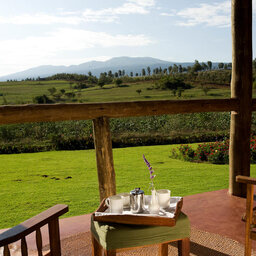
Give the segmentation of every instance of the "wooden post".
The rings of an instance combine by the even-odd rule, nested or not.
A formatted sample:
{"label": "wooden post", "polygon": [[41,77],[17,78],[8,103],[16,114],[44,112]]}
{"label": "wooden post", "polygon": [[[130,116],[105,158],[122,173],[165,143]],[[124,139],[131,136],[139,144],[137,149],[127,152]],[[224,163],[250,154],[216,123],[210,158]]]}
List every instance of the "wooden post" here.
{"label": "wooden post", "polygon": [[61,250],[60,239],[59,224],[59,220],[60,219],[56,218],[52,220],[48,223],[49,234],[50,250],[51,251],[50,255],[59,256],[61,256]]}
{"label": "wooden post", "polygon": [[116,194],[116,189],[115,174],[113,160],[112,146],[111,135],[109,124],[109,118],[105,117],[100,117],[93,120],[94,144],[95,145],[97,165],[98,175],[99,188],[100,196],[100,200],[103,200],[103,198]]}
{"label": "wooden post", "polygon": [[240,103],[239,110],[231,112],[230,139],[230,158],[229,162],[230,166],[229,185],[229,193],[233,195],[245,197],[246,195],[246,184],[242,184],[236,183],[235,178],[238,175],[250,176],[250,136],[251,122],[252,100],[252,0],[232,0],[232,70],[231,93],[231,98],[238,99]]}

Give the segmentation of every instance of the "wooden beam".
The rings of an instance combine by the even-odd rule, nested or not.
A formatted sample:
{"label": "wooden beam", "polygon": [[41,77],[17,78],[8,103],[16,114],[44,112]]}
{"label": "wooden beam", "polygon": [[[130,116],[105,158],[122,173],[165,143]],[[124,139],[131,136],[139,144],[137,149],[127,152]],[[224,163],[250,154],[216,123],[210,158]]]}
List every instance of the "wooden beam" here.
{"label": "wooden beam", "polygon": [[228,112],[233,110],[236,111],[239,109],[239,100],[235,99],[209,99],[205,100],[172,100],[150,101],[128,102],[102,103],[72,104],[48,104],[42,105],[0,106],[0,124],[7,124],[31,122],[61,121],[66,120],[82,120],[95,119],[102,116],[106,116],[110,118],[157,115],[185,113],[204,112]]}
{"label": "wooden beam", "polygon": [[116,188],[115,175],[113,159],[112,147],[111,134],[109,124],[109,119],[106,117],[100,117],[93,120],[94,143],[96,152],[97,167],[98,173],[98,177],[100,197],[100,201],[109,196],[116,194]]}
{"label": "wooden beam", "polygon": [[252,100],[252,0],[232,0],[232,70],[231,93],[231,98],[238,99],[240,103],[238,111],[233,111],[231,114],[230,139],[230,158],[229,162],[230,166],[229,185],[229,192],[233,195],[246,197],[246,184],[237,183],[235,177],[238,175],[250,176],[250,134],[251,122]]}

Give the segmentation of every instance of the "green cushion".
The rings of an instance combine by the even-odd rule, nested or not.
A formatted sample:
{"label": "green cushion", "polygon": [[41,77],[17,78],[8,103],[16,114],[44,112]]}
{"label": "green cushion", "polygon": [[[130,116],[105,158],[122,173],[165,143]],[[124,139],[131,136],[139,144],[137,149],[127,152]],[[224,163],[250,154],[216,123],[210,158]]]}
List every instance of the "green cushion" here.
{"label": "green cushion", "polygon": [[181,213],[175,226],[171,227],[163,226],[155,226],[135,225],[131,225],[99,222],[91,220],[91,231],[95,238],[104,248],[108,250],[113,249],[134,247],[152,244],[157,244],[173,240],[177,240],[191,236],[190,235],[190,223],[188,217],[183,213]]}

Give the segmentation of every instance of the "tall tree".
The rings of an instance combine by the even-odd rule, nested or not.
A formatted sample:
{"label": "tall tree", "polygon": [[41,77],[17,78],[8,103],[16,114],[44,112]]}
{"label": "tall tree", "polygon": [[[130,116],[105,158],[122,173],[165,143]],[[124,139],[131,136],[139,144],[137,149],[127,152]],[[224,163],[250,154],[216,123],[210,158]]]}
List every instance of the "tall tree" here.
{"label": "tall tree", "polygon": [[224,67],[224,63],[220,62],[222,63],[218,63],[218,67],[219,69],[223,69]]}
{"label": "tall tree", "polygon": [[111,70],[109,70],[108,73],[108,77],[113,78],[113,75]]}
{"label": "tall tree", "polygon": [[152,75],[151,74],[151,68],[148,66],[147,68],[148,76]]}
{"label": "tall tree", "polygon": [[174,63],[172,70],[173,73],[178,73],[178,66],[175,64]]}
{"label": "tall tree", "polygon": [[206,65],[203,61],[202,63],[202,68],[203,70],[207,70],[208,69],[208,65]]}
{"label": "tall tree", "polygon": [[170,66],[168,68],[169,74],[173,73],[172,72],[172,68],[174,67]]}
{"label": "tall tree", "polygon": [[145,76],[146,74],[146,72],[144,68],[142,70],[142,76]]}
{"label": "tall tree", "polygon": [[210,71],[212,68],[212,62],[211,61],[207,61],[207,64]]}
{"label": "tall tree", "polygon": [[198,60],[195,60],[195,62],[192,68],[192,72],[197,72],[203,69],[202,68],[202,67]]}

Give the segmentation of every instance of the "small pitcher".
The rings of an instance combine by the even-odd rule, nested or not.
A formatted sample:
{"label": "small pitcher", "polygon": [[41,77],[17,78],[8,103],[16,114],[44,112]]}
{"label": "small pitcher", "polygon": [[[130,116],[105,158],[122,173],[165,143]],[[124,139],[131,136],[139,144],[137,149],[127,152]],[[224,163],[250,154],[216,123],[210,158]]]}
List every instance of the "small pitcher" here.
{"label": "small pitcher", "polygon": [[144,191],[139,188],[135,188],[134,190],[130,191],[130,206],[132,213],[140,213],[144,211]]}

